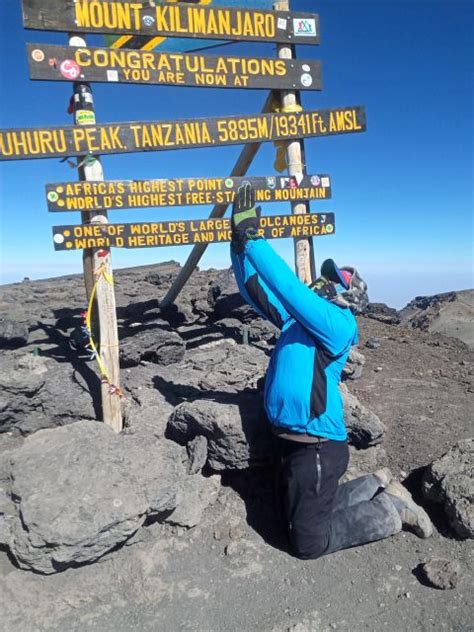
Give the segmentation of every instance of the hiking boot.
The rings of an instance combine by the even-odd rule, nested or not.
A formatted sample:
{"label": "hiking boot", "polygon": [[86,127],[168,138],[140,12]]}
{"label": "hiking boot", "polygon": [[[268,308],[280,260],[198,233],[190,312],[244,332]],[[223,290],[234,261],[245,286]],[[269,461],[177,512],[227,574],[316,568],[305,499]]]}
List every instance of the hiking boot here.
{"label": "hiking boot", "polygon": [[391,482],[394,477],[391,471],[388,467],[384,467],[372,473],[380,482],[380,485],[386,489],[387,485]]}
{"label": "hiking boot", "polygon": [[431,521],[424,509],[416,504],[407,489],[396,480],[392,480],[387,486],[383,493],[388,495],[392,503],[397,509],[403,524],[411,527],[420,538],[427,538],[431,536],[433,529]]}

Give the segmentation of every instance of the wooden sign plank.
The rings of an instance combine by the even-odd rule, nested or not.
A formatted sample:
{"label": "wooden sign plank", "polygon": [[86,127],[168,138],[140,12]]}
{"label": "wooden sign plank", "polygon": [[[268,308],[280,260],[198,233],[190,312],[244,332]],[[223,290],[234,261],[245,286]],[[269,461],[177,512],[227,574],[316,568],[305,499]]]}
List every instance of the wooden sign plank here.
{"label": "wooden sign plank", "polygon": [[[137,248],[186,245],[227,242],[231,241],[231,231],[230,218],[209,218],[200,220],[182,220],[159,222],[112,224],[66,225],[53,227],[53,240],[55,250],[73,250],[89,248]],[[281,215],[261,217],[259,234],[268,239],[303,236],[318,236],[335,234],[334,213],[317,214],[312,213],[303,215]]]}
{"label": "wooden sign plank", "polygon": [[88,154],[111,154],[154,151],[223,145],[244,144],[361,132],[366,129],[365,110],[360,106],[293,113],[263,114],[240,116],[227,116],[169,121],[143,121],[84,126],[80,127],[71,126],[44,128],[30,128],[0,129],[0,160],[77,156]]}
{"label": "wooden sign plank", "polygon": [[25,28],[44,30],[88,33],[123,34],[188,38],[198,38],[239,41],[282,42],[298,43],[314,45],[319,43],[319,16],[312,13],[263,11],[256,9],[204,6],[181,3],[158,3],[154,6],[140,2],[111,2],[104,0],[23,0],[23,21]]}
{"label": "wooden sign plank", "polygon": [[289,201],[331,199],[331,181],[327,174],[307,175],[301,178],[282,176],[256,177],[201,178],[168,179],[72,182],[46,184],[46,195],[48,210],[52,212],[73,211],[92,211],[116,209],[157,208],[203,205],[228,204],[233,202],[238,187],[245,181],[249,181],[255,191],[257,203]]}
{"label": "wooden sign plank", "polygon": [[244,57],[158,52],[158,53],[124,49],[58,46],[37,44],[27,44],[30,79],[38,80],[100,82],[203,87],[290,90],[321,90],[321,65],[319,61],[302,61],[255,57]]}

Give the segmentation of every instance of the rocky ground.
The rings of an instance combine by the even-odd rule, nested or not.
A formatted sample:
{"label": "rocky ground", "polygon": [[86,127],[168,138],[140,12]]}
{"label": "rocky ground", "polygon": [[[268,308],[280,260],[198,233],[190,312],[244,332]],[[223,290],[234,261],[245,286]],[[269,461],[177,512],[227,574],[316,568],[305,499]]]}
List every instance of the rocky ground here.
{"label": "rocky ground", "polygon": [[95,420],[101,415],[95,364],[80,347],[81,312],[85,309],[82,279],[77,276],[0,287],[0,629],[8,632],[50,630],[244,632],[315,632],[337,630],[471,630],[473,617],[474,449],[472,438],[473,346],[473,290],[415,299],[401,312],[374,303],[359,320],[361,340],[346,366],[342,391],[351,445],[349,478],[387,464],[428,510],[436,527],[433,537],[425,541],[406,531],[392,538],[313,561],[300,561],[288,555],[274,511],[271,469],[271,441],[261,408],[260,385],[277,332],[240,301],[230,271],[196,272],[175,306],[164,314],[157,306],[180,268],[174,262],[117,272],[116,287],[121,345],[122,384],[127,395],[125,432],[118,436]]}

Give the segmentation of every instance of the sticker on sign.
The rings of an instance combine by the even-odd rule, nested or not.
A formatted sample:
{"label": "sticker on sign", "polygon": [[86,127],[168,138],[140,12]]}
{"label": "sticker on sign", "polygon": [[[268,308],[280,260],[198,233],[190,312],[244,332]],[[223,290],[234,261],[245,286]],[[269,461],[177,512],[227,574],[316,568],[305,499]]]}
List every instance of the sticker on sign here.
{"label": "sticker on sign", "polygon": [[293,19],[293,28],[295,36],[306,37],[313,37],[317,34],[316,31],[316,23],[315,19],[307,18],[299,18],[297,19]]}

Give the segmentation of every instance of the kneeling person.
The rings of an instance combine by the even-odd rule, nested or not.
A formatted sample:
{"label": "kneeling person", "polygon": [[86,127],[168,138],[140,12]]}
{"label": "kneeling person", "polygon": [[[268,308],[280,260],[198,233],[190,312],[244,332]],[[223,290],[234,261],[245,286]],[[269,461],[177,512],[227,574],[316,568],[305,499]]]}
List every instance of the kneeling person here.
{"label": "kneeling person", "polygon": [[302,558],[315,558],[338,550],[384,538],[399,532],[404,524],[411,526],[422,537],[428,537],[432,531],[431,522],[423,509],[415,504],[407,490],[395,481],[387,468],[341,485],[337,483],[346,470],[349,458],[342,400],[338,387],[351,347],[359,341],[355,315],[366,307],[368,300],[365,283],[353,267],[339,268],[330,258],[323,263],[320,277],[310,288],[301,282],[263,238],[258,237],[259,209],[255,209],[255,196],[249,182],[239,187],[233,207],[231,255],[234,273],[242,296],[261,315],[269,320],[281,330],[265,377],[265,409],[275,435],[281,468],[279,489],[290,544],[294,554]]}

